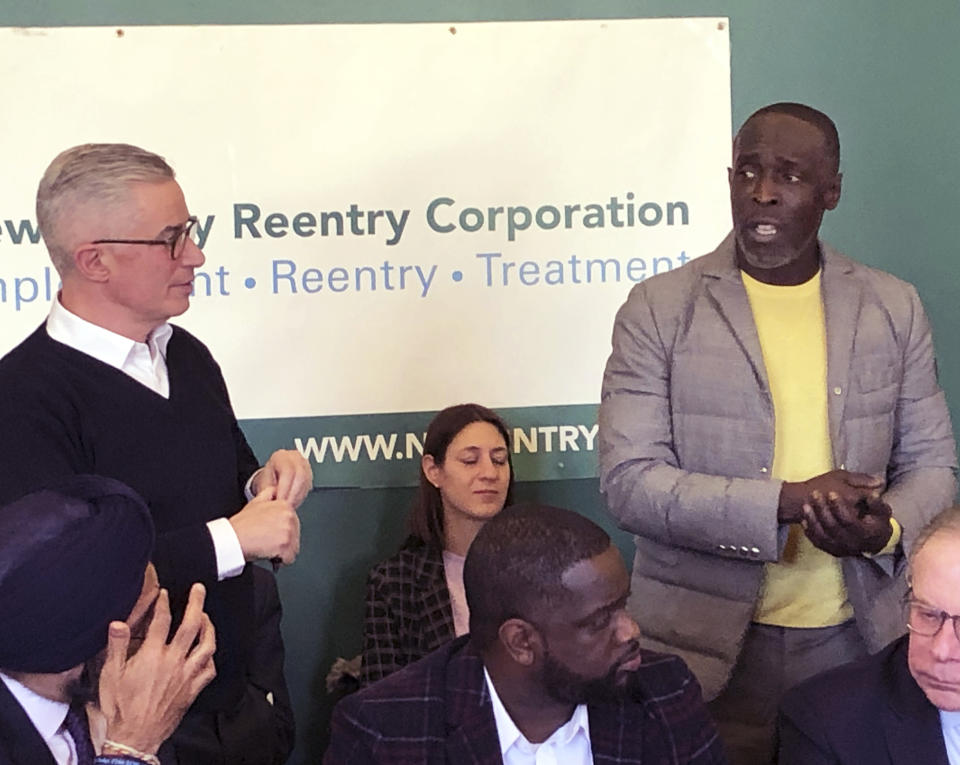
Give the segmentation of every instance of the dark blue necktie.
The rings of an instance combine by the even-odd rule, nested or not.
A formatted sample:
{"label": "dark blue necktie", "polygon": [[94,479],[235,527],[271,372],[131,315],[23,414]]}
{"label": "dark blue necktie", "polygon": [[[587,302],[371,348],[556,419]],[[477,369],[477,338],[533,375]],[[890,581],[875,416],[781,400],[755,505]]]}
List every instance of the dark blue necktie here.
{"label": "dark blue necktie", "polygon": [[84,706],[80,703],[76,703],[70,706],[64,722],[64,727],[73,740],[77,754],[77,765],[94,765],[95,754],[89,730],[89,726]]}

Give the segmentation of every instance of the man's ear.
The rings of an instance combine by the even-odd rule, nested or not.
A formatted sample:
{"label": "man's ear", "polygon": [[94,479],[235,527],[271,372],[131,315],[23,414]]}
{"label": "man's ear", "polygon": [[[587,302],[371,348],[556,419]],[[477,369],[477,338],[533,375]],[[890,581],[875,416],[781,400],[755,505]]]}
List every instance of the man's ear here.
{"label": "man's ear", "polygon": [[535,664],[543,654],[543,641],[538,629],[528,621],[518,618],[513,618],[504,622],[499,628],[498,635],[500,641],[511,658],[518,664],[525,667],[529,667]]}
{"label": "man's ear", "polygon": [[104,282],[108,280],[110,273],[110,268],[103,260],[101,248],[97,245],[88,243],[79,246],[73,253],[73,261],[76,271],[86,280],[98,282]]}
{"label": "man's ear", "polygon": [[825,210],[832,210],[836,208],[840,200],[842,187],[842,173],[838,172],[825,189],[823,195],[823,205]]}

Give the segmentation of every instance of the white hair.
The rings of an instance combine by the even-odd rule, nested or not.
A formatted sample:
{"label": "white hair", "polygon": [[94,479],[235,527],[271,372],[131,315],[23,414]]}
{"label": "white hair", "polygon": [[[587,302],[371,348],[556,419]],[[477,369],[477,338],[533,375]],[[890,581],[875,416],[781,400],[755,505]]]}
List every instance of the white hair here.
{"label": "white hair", "polygon": [[161,156],[132,145],[119,143],[81,144],[62,152],[51,163],[43,175],[37,191],[36,208],[38,226],[47,247],[51,260],[61,277],[73,267],[73,242],[69,241],[71,216],[88,201],[115,202],[125,196],[131,183],[156,183],[175,179],[175,172]]}

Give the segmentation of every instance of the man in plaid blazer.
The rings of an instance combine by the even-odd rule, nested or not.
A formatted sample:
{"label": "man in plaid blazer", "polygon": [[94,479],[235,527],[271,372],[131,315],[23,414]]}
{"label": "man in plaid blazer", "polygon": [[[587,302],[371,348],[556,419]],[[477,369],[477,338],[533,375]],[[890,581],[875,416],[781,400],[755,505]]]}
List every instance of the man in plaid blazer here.
{"label": "man in plaid blazer", "polygon": [[341,701],[334,713],[331,741],[325,764],[435,765],[460,763],[518,765],[532,762],[541,748],[564,765],[631,763],[650,765],[702,765],[725,762],[716,733],[703,704],[698,683],[679,658],[640,650],[636,622],[625,612],[630,580],[617,548],[597,525],[571,511],[535,505],[507,508],[482,529],[470,549],[463,572],[472,632],[435,651],[426,658]]}

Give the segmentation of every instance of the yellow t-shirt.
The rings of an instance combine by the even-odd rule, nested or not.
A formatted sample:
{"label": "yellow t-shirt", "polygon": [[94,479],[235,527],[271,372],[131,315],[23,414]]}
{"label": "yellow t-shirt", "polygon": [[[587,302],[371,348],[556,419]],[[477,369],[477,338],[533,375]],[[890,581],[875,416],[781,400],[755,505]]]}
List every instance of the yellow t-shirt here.
{"label": "yellow t-shirt", "polygon": [[[827,356],[825,326],[819,273],[805,283],[794,286],[778,286],[762,283],[741,272],[757,328],[773,402],[775,421],[775,440],[772,476],[787,481],[802,481],[834,469],[827,409]],[[764,582],[754,619],[760,623],[791,627],[819,627],[839,624],[852,617],[853,611],[848,601],[839,559],[812,546],[799,525],[793,524],[780,561],[766,564]]]}

